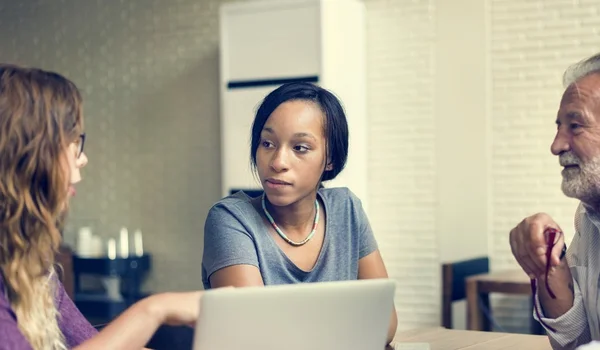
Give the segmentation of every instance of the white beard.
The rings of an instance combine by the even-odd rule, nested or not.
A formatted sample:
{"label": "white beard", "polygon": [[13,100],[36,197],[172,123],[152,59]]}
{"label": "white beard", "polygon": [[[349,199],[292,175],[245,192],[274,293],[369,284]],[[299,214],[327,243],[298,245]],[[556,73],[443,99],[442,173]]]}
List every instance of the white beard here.
{"label": "white beard", "polygon": [[578,199],[588,203],[597,203],[600,199],[600,157],[595,158],[590,161],[583,163],[581,159],[571,152],[565,152],[559,156],[561,166],[570,165],[578,165],[578,167],[568,168],[563,169],[562,174],[562,191],[566,196]]}

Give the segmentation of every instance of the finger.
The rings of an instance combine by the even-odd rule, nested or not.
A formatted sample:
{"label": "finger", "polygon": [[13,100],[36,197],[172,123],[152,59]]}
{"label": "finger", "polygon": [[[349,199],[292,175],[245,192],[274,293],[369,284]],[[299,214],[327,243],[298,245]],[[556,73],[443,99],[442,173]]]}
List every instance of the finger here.
{"label": "finger", "polygon": [[525,240],[527,237],[526,232],[521,227],[517,227],[511,231],[511,249],[513,250],[513,254],[523,269],[527,274],[531,278],[535,278],[540,275],[541,271],[531,258],[529,252],[530,249],[528,244]]}
{"label": "finger", "polygon": [[535,221],[529,225],[528,235],[524,235],[528,241],[523,243],[528,247],[529,258],[536,268],[536,275],[538,275],[546,270],[546,253],[548,248],[544,233],[545,227],[552,227],[549,222],[547,225],[540,221]]}
{"label": "finger", "polygon": [[564,244],[564,235],[561,230],[557,232],[557,236],[555,239],[555,244],[553,248],[552,247],[551,258],[551,266],[556,266],[560,264],[560,255],[561,255]]}
{"label": "finger", "polygon": [[541,275],[543,272],[532,260],[528,251],[527,250],[523,250],[519,256],[519,260],[521,265],[527,273],[528,274],[530,278],[535,278]]}
{"label": "finger", "polygon": [[516,259],[520,266],[523,270],[531,279],[536,278],[535,270],[531,265],[530,263],[526,262],[520,257],[516,257]]}
{"label": "finger", "polygon": [[518,263],[526,274],[531,278],[536,278],[534,273],[535,269],[529,262],[525,262],[524,259],[528,254],[522,249],[519,249],[519,242],[520,244],[519,236],[519,232],[517,228],[515,228],[510,231],[509,238],[510,245],[512,253]]}

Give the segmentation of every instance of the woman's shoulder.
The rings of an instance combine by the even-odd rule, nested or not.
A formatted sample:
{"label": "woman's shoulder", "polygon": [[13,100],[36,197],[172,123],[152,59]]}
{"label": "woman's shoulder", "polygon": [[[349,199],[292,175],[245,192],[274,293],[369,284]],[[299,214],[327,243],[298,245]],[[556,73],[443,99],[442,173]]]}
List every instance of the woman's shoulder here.
{"label": "woman's shoulder", "polygon": [[220,228],[215,231],[218,231],[225,226],[236,227],[241,227],[240,225],[245,227],[257,225],[257,210],[253,202],[255,199],[241,191],[225,197],[214,203],[208,212],[205,223],[205,231],[211,228],[213,229]]}
{"label": "woman's shoulder", "polygon": [[249,196],[243,191],[240,191],[222,198],[213,204],[209,210],[209,215],[214,214],[225,212],[241,212],[243,213],[254,209],[252,202],[253,198]]}
{"label": "woman's shoulder", "polygon": [[364,220],[366,214],[365,213],[360,198],[355,195],[348,187],[337,187],[335,188],[323,188],[318,191],[325,204],[326,209],[329,213],[328,216],[333,220],[338,220],[344,222],[355,222],[356,220],[360,221]]}
{"label": "woman's shoulder", "polygon": [[321,196],[326,203],[330,206],[349,206],[353,207],[357,205],[360,205],[361,201],[348,187],[335,187],[331,188],[322,188],[318,191]]}

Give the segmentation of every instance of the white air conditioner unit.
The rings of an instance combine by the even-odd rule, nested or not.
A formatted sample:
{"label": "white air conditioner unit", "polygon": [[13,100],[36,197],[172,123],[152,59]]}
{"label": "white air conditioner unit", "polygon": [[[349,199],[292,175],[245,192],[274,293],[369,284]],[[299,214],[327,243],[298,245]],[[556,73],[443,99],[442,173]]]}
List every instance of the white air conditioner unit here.
{"label": "white air conditioner unit", "polygon": [[300,80],[313,82],[331,91],[341,99],[347,115],[350,132],[349,158],[345,169],[335,180],[324,183],[326,187],[344,186],[350,188],[363,202],[366,209],[368,167],[367,162],[366,74],[365,59],[365,5],[359,0],[276,0],[271,1],[232,3],[222,5],[220,9],[220,50],[222,195],[226,196],[237,190],[262,190],[261,186],[253,176],[250,165],[250,128],[258,105],[268,93],[287,81]]}

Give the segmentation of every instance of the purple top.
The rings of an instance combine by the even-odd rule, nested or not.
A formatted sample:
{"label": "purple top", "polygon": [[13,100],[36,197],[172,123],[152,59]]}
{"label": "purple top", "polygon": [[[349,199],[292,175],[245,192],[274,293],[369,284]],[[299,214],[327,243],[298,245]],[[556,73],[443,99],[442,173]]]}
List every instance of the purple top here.
{"label": "purple top", "polygon": [[[85,318],[76,307],[73,302],[67,294],[62,283],[58,282],[58,287],[56,299],[57,308],[60,315],[59,322],[59,326],[65,337],[68,348],[72,348],[77,346],[98,332]],[[16,316],[9,303],[8,299],[4,293],[5,287],[0,273],[0,350],[32,350],[31,346],[18,328]]]}

